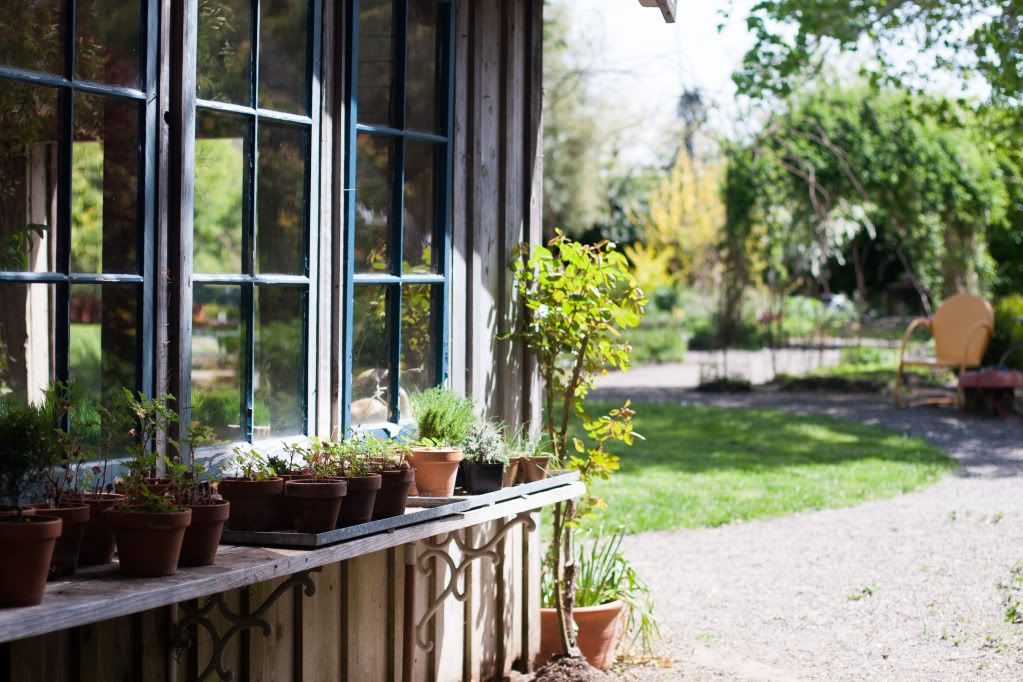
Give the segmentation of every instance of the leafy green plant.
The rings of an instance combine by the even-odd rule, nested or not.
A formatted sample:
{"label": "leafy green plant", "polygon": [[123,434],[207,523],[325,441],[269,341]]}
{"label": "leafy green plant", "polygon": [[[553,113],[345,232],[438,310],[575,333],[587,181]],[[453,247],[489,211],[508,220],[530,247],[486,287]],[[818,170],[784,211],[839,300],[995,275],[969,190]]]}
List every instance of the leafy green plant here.
{"label": "leafy green plant", "polygon": [[1003,297],[995,303],[995,334],[989,346],[985,360],[986,364],[995,365],[1000,364],[1004,357],[1006,368],[1023,369],[1023,294],[1016,294]]}
{"label": "leafy green plant", "polygon": [[428,447],[451,447],[461,445],[476,421],[473,403],[471,399],[441,387],[435,387],[424,391],[410,394],[410,400],[417,425],[417,442]]}
{"label": "leafy green plant", "polygon": [[233,460],[233,472],[237,477],[251,481],[261,481],[276,478],[277,474],[264,455],[252,448],[246,449],[237,445],[233,450],[235,456]]}
{"label": "leafy green plant", "polygon": [[17,395],[9,394],[0,398],[0,463],[0,498],[8,505],[15,508],[20,516],[22,503],[26,495],[33,489],[44,484],[52,468],[59,465],[64,451],[62,440],[49,404],[45,401],[40,405],[32,405]]}
{"label": "leafy green plant", "polygon": [[542,430],[534,431],[528,422],[521,425],[506,440],[506,452],[509,457],[550,457],[552,452],[548,433]]}
{"label": "leafy green plant", "polygon": [[508,456],[504,440],[499,426],[490,420],[479,420],[473,426],[463,442],[463,459],[470,462],[481,463],[492,463],[507,464]]}
{"label": "leafy green plant", "polygon": [[[178,421],[177,413],[168,405],[175,399],[166,393],[149,399],[144,393],[122,388],[120,393],[115,393],[114,406],[109,420],[115,429],[112,439],[119,451],[128,454],[124,464],[127,471],[120,488],[126,499],[118,506],[129,511],[161,513],[179,511],[177,500],[185,483],[186,467],[180,463],[180,459],[160,453],[156,447],[157,438],[162,435],[166,440],[168,451],[177,455],[180,443],[166,436],[168,427]],[[163,468],[160,484],[168,486],[166,492],[157,492],[152,483],[161,472]]]}

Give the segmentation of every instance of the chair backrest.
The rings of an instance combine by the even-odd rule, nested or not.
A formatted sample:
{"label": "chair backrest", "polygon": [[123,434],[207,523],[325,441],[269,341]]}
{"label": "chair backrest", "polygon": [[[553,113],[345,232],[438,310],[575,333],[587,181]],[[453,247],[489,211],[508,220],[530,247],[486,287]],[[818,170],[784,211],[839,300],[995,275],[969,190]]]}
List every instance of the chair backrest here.
{"label": "chair backrest", "polygon": [[[994,327],[994,313],[991,305],[982,298],[968,294],[958,294],[943,302],[934,316],[932,322],[932,332],[935,340],[936,356],[939,361],[959,364],[965,356],[967,367],[976,367],[980,365],[992,335]],[[989,325],[991,331],[976,328],[984,324]]]}

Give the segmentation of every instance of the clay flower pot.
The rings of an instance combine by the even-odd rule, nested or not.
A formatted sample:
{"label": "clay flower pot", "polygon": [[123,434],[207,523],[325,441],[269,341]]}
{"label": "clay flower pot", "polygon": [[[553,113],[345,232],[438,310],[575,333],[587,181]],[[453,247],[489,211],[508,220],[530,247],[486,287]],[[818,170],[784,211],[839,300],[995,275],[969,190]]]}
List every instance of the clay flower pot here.
{"label": "clay flower pot", "polygon": [[345,479],[347,483],[347,493],[343,501],[337,523],[337,527],[347,527],[363,523],[369,522],[372,518],[377,491],[382,488],[382,477],[378,474],[370,474],[364,477],[349,477]]}
{"label": "clay flower pot", "polygon": [[114,533],[103,516],[103,512],[124,499],[124,495],[113,493],[85,494],[82,499],[89,507],[90,515],[84,531],[79,557],[78,566],[98,565],[112,562],[115,548]]}
{"label": "clay flower pot", "polygon": [[539,457],[522,457],[518,458],[518,473],[519,481],[523,483],[528,483],[546,479],[547,478],[550,461],[550,456],[541,456]]}
{"label": "clay flower pot", "polygon": [[462,460],[463,452],[461,448],[447,448],[413,447],[409,459],[416,472],[415,477],[418,495],[433,497],[448,497],[453,495],[458,467],[458,463]]}
{"label": "clay flower pot", "polygon": [[485,463],[462,461],[460,465],[463,475],[463,487],[469,493],[474,495],[492,492],[502,489],[504,467],[503,463]]}
{"label": "clay flower pot", "polygon": [[30,606],[40,604],[43,596],[55,545],[61,533],[63,523],[61,519],[33,514],[23,514],[22,518],[5,514],[0,521],[0,606]]}
{"label": "clay flower pot", "polygon": [[[615,652],[621,637],[620,618],[625,605],[620,601],[614,601],[609,603],[590,607],[577,607],[573,609],[573,619],[577,626],[577,642],[580,650],[592,667],[607,671],[615,661]],[[541,608],[541,623],[540,648],[534,662],[534,667],[541,667],[550,661],[553,656],[564,651],[561,645],[557,614],[555,608]]]}
{"label": "clay flower pot", "polygon": [[223,498],[231,503],[231,513],[226,525],[231,529],[242,531],[266,531],[290,528],[290,520],[281,516],[280,505],[288,501],[284,498],[284,480],[280,478],[256,481],[237,478],[225,478],[218,484],[218,491]]}
{"label": "clay flower pot", "polygon": [[382,483],[381,488],[377,491],[372,515],[373,520],[400,516],[404,514],[410,489],[415,479],[415,469],[409,469],[385,470],[380,472]]}
{"label": "clay flower pot", "polygon": [[213,565],[224,526],[230,515],[230,502],[223,501],[209,505],[187,505],[192,512],[191,521],[185,531],[178,563],[179,568]]}
{"label": "clay flower pot", "polygon": [[502,487],[509,487],[515,485],[518,481],[519,458],[511,458],[503,474]]}
{"label": "clay flower pot", "polygon": [[188,508],[177,512],[150,512],[114,509],[108,509],[102,513],[114,532],[117,543],[121,574],[128,577],[156,577],[169,576],[176,573],[185,531],[191,521],[192,511]]}
{"label": "clay flower pot", "polygon": [[285,494],[290,505],[295,529],[299,532],[310,533],[319,533],[331,531],[335,528],[339,513],[348,487],[346,481],[338,479],[310,479],[289,480],[285,484]]}
{"label": "clay flower pot", "polygon": [[86,503],[74,506],[51,508],[44,504],[33,506],[39,514],[50,517],[60,518],[63,522],[61,534],[56,543],[48,577],[52,579],[73,575],[77,569],[80,551],[86,527],[90,519],[90,508]]}

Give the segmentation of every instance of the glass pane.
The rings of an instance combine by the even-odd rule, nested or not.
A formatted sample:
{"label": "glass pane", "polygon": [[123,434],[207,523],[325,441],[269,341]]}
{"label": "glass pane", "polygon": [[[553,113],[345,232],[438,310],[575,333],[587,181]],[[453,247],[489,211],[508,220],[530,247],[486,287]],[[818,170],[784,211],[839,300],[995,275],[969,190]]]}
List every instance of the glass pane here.
{"label": "glass pane", "polygon": [[243,226],[244,219],[243,200],[246,181],[246,141],[249,137],[249,119],[244,117],[201,111],[197,113],[196,128],[193,247],[195,272],[219,274],[240,273],[242,268]]}
{"label": "glass pane", "polygon": [[[434,386],[436,382],[436,354],[438,339],[435,321],[436,308],[434,304],[435,297],[441,290],[438,285],[417,284],[402,286],[402,348],[400,362],[400,385],[401,389],[400,406],[405,404],[407,393],[421,390]],[[407,418],[412,416],[402,409],[403,416]]]}
{"label": "glass pane", "polygon": [[375,285],[356,285],[353,306],[353,354],[351,420],[351,425],[389,421],[389,351],[390,345],[387,324],[387,287]]}
{"label": "glass pane", "polygon": [[396,125],[395,109],[396,105],[394,89],[394,23],[393,0],[362,0],[360,5],[359,28],[358,99],[358,122],[382,125]]}
{"label": "glass pane", "polygon": [[203,99],[251,105],[251,82],[252,0],[200,0],[198,4],[197,69],[197,96]]}
{"label": "glass pane", "polygon": [[306,367],[305,319],[307,295],[305,287],[265,286],[256,288],[256,313],[255,340],[253,441],[305,433]]}
{"label": "glass pane", "polygon": [[139,106],[136,102],[108,97],[79,94],[75,96],[75,123],[72,153],[72,195],[71,268],[74,273],[138,273],[137,257],[139,230],[142,223],[138,198],[138,187],[140,172]]}
{"label": "glass pane", "polygon": [[308,209],[307,167],[309,156],[309,131],[303,127],[272,125],[264,121],[259,126],[259,148],[257,228],[257,268],[260,273],[293,274],[306,274]]}
{"label": "glass pane", "polygon": [[55,362],[53,352],[55,298],[55,286],[45,284],[28,284],[0,282],[0,389],[0,395],[11,393],[35,400],[40,399],[50,380],[55,377]]}
{"label": "glass pane", "polygon": [[261,18],[259,51],[260,75],[258,105],[262,108],[307,115],[309,109],[310,86],[309,81],[309,0],[284,0],[268,1],[264,0],[260,5]]}
{"label": "glass pane", "polygon": [[210,426],[218,443],[244,441],[245,382],[244,377],[246,344],[245,324],[241,312],[241,288],[236,286],[195,285],[193,293],[191,360],[191,384],[192,422]]}
{"label": "glass pane", "polygon": [[140,46],[142,31],[142,9],[146,3],[135,0],[76,0],[76,47],[77,61],[75,73],[77,78],[130,87],[140,87]]}
{"label": "glass pane", "polygon": [[389,241],[394,169],[394,142],[385,138],[359,135],[356,167],[355,264],[355,273],[390,273]]}
{"label": "glass pane", "polygon": [[433,179],[441,174],[438,170],[443,160],[443,146],[432,143],[406,140],[403,241],[403,272],[438,272],[439,254],[433,248],[432,241],[435,227],[436,211],[436,193]]}
{"label": "glass pane", "polygon": [[70,377],[95,396],[106,396],[122,387],[134,389],[138,387],[137,356],[137,326],[139,287],[135,285],[109,285],[85,284],[71,286],[70,315]]}
{"label": "glass pane", "polygon": [[56,90],[0,80],[0,270],[45,272],[55,270],[56,236],[54,230],[56,223],[56,192],[58,180],[57,124],[59,115],[58,94]]}
{"label": "glass pane", "polygon": [[0,64],[14,67],[63,75],[65,67],[63,57],[64,52],[62,12],[65,0],[4,0],[0,21]]}
{"label": "glass pane", "polygon": [[406,107],[406,127],[411,129],[435,132],[442,132],[442,127],[438,119],[436,103],[438,92],[437,82],[438,14],[441,10],[441,4],[434,0],[408,0],[408,25]]}

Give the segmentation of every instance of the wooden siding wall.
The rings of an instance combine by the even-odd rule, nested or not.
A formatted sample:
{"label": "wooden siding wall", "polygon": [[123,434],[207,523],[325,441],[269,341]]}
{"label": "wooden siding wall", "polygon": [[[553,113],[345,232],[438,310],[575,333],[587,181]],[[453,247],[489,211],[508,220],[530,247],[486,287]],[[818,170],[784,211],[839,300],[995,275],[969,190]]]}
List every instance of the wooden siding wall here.
{"label": "wooden siding wall", "polygon": [[[223,654],[226,667],[238,681],[294,682],[392,682],[402,679],[404,549],[396,548],[327,566],[312,576],[317,592],[306,598],[298,587],[278,600],[265,616],[274,629],[268,638],[256,627],[232,639]],[[538,648],[538,632],[526,626],[539,603],[539,534],[514,525],[497,548],[503,560],[497,566],[488,557],[473,561],[466,573],[468,596],[464,603],[450,597],[429,628],[435,647],[431,652],[416,646],[412,679],[418,682],[478,681],[499,679],[513,668],[523,670]],[[211,637],[200,627],[198,646],[174,650],[171,625],[183,616],[183,608],[172,606],[2,645],[0,679],[15,682],[190,682],[204,666],[212,653]],[[255,611],[283,580],[274,580],[225,593],[226,604],[238,613]],[[448,571],[437,566],[434,575],[417,572],[415,621],[426,612],[428,600],[443,590]],[[492,537],[500,521],[462,530],[464,540],[473,546]],[[213,618],[222,633],[231,626],[222,618]],[[460,559],[453,540],[449,544],[454,560]]]}

